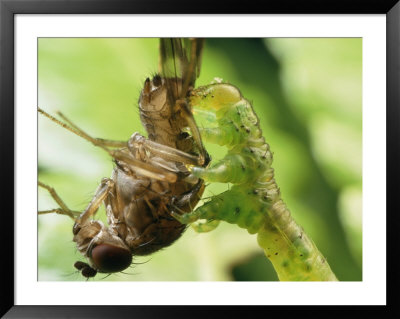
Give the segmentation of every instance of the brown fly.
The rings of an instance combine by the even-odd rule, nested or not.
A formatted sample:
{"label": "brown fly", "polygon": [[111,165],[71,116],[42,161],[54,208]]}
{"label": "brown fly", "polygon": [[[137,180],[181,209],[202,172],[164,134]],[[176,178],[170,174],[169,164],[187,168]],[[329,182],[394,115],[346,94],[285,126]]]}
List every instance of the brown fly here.
{"label": "brown fly", "polygon": [[[65,128],[82,137],[109,153],[115,163],[111,178],[103,178],[87,208],[83,212],[71,211],[54,190],[46,184],[39,182],[39,186],[47,189],[60,208],[39,212],[39,214],[56,213],[67,215],[75,221],[73,228],[73,239],[80,253],[87,258],[88,264],[80,261],[75,263],[75,268],[88,278],[95,276],[97,272],[104,273],[120,272],[131,265],[133,255],[143,256],[148,255],[170,245],[181,236],[186,227],[171,216],[171,212],[183,213],[191,211],[200,199],[205,187],[203,180],[193,177],[186,165],[208,166],[209,157],[203,145],[187,99],[199,74],[203,39],[160,39],[160,73],[145,81],[139,100],[140,118],[148,134],[147,138],[135,132],[128,141],[113,141],[91,137],[60,113],[61,121],[39,108],[39,112]],[[106,211],[108,226],[92,218],[98,209],[104,203]]]}

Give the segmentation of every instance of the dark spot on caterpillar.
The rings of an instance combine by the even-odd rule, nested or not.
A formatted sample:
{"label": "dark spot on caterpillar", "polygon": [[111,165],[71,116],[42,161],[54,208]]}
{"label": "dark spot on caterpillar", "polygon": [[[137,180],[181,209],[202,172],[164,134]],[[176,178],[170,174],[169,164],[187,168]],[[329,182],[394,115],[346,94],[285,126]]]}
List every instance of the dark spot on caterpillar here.
{"label": "dark spot on caterpillar", "polygon": [[286,260],[282,262],[282,267],[287,267],[289,264],[288,260]]}
{"label": "dark spot on caterpillar", "polygon": [[257,195],[259,192],[256,188],[255,190],[254,188],[253,193]]}
{"label": "dark spot on caterpillar", "polygon": [[246,132],[249,133],[250,133],[250,129],[248,128],[246,128]]}
{"label": "dark spot on caterpillar", "polygon": [[214,98],[214,95],[211,95],[211,98]]}
{"label": "dark spot on caterpillar", "polygon": [[239,214],[240,213],[240,209],[241,208],[237,207],[235,209],[235,214]]}
{"label": "dark spot on caterpillar", "polygon": [[272,223],[268,223],[264,226],[271,232],[277,232],[277,229]]}
{"label": "dark spot on caterpillar", "polygon": [[301,240],[302,239],[303,233],[300,233],[300,235],[298,236]]}
{"label": "dark spot on caterpillar", "polygon": [[232,124],[235,128],[236,131],[239,132],[239,128],[238,128],[236,124],[235,126],[235,123],[231,120],[229,120],[228,123]]}
{"label": "dark spot on caterpillar", "polygon": [[303,257],[303,254],[300,254],[300,257]]}
{"label": "dark spot on caterpillar", "polygon": [[324,264],[326,260],[323,258],[322,260],[322,264]]}
{"label": "dark spot on caterpillar", "polygon": [[312,269],[311,265],[307,264],[306,266],[306,270],[307,272],[311,271],[311,267]]}
{"label": "dark spot on caterpillar", "polygon": [[270,258],[271,256],[272,255],[267,255],[267,258]]}
{"label": "dark spot on caterpillar", "polygon": [[277,237],[275,240],[276,241],[278,241]]}
{"label": "dark spot on caterpillar", "polygon": [[278,255],[278,252],[276,252],[275,255]]}

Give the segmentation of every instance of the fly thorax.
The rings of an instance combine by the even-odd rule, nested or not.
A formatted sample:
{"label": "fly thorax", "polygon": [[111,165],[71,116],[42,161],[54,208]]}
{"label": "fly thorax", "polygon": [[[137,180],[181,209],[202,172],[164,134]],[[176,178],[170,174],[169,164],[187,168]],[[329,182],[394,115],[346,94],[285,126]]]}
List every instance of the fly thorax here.
{"label": "fly thorax", "polygon": [[115,168],[112,177],[115,183],[117,202],[122,204],[127,205],[136,197],[138,197],[145,192],[151,183],[149,179],[140,179],[126,173],[122,170]]}

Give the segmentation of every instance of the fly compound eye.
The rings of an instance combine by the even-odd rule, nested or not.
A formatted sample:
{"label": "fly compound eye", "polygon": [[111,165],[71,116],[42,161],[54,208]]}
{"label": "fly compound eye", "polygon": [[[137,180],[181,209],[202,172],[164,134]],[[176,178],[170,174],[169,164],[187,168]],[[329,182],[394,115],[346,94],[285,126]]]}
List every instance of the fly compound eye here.
{"label": "fly compound eye", "polygon": [[99,272],[108,273],[118,272],[123,270],[127,268],[131,264],[132,260],[132,256],[131,252],[127,249],[112,245],[108,244],[100,244],[93,248],[91,252],[91,256],[93,263],[97,268]]}

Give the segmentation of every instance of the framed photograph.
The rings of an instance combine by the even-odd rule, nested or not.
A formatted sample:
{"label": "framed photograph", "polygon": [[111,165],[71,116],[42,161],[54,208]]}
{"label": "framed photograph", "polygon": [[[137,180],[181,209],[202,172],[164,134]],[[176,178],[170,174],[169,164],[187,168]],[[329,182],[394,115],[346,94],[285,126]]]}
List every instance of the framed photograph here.
{"label": "framed photograph", "polygon": [[[329,2],[316,8],[312,2],[288,10],[278,3],[267,9],[254,6],[249,14],[234,5],[227,11],[215,3],[212,9],[190,9],[177,3],[106,1],[59,1],[37,2],[1,1],[1,99],[2,159],[5,175],[5,210],[3,236],[4,244],[2,316],[9,317],[118,317],[170,315],[178,311],[203,313],[212,305],[273,305],[386,306],[379,309],[393,310],[392,249],[395,206],[392,182],[396,177],[399,91],[399,5],[396,1],[353,3],[346,8]],[[307,311],[306,307],[288,307],[285,311]]]}

